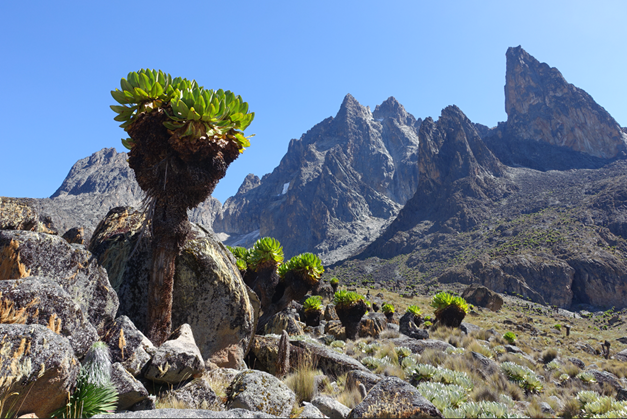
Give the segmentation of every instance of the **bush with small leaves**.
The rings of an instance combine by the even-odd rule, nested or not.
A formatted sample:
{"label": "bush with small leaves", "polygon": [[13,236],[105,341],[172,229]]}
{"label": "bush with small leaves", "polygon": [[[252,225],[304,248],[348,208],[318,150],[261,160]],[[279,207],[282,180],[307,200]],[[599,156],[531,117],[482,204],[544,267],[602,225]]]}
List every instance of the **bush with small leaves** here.
{"label": "bush with small leaves", "polygon": [[513,332],[509,331],[503,335],[503,339],[505,339],[508,343],[513,345],[514,344],[516,340],[516,336]]}

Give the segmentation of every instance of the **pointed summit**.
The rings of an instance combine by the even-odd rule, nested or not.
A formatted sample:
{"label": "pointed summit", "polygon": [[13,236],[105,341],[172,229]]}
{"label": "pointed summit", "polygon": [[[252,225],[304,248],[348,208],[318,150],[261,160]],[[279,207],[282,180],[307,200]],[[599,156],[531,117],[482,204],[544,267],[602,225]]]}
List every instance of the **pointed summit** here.
{"label": "pointed summit", "polygon": [[505,108],[508,115],[507,130],[509,136],[523,140],[534,140],[548,143],[552,145],[566,147],[578,152],[605,159],[615,158],[625,147],[626,136],[618,124],[605,109],[600,106],[584,91],[567,82],[558,70],[540,62],[519,46],[507,50],[506,56],[507,60],[505,95]]}
{"label": "pointed summit", "polygon": [[339,120],[343,120],[347,118],[363,118],[368,119],[370,116],[370,112],[367,108],[362,106],[349,92],[345,97],[335,118]]}
{"label": "pointed summit", "polygon": [[382,119],[389,118],[396,119],[407,125],[413,125],[416,121],[414,117],[406,111],[402,104],[399,103],[395,98],[391,96],[382,103],[376,106],[372,116],[376,119]]}

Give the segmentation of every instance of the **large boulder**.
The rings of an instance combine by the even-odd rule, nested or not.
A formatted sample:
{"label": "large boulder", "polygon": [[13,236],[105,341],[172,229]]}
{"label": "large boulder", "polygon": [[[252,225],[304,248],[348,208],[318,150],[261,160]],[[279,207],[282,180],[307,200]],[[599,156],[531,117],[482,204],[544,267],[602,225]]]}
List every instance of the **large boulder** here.
{"label": "large boulder", "polygon": [[498,294],[486,287],[479,284],[472,284],[463,291],[462,296],[469,304],[471,304],[489,309],[494,312],[499,311],[503,304],[503,298]]}
{"label": "large boulder", "polygon": [[401,318],[399,322],[399,332],[411,338],[420,340],[421,339],[429,339],[429,332],[425,329],[421,329],[418,327],[420,320],[417,316],[410,312],[406,312]]}
{"label": "large boulder", "polygon": [[[241,367],[252,340],[256,322],[255,307],[258,303],[256,295],[245,285],[230,253],[212,233],[197,225],[192,225],[193,233],[176,259],[172,311],[172,327],[176,328],[185,323],[190,325],[196,342],[204,358],[221,367]],[[139,330],[146,331],[147,303],[147,293],[151,260],[150,243],[152,239],[147,228],[141,241],[143,218],[140,213],[128,207],[119,207],[111,210],[98,226],[90,243],[90,249],[109,273],[113,285],[118,291],[120,298],[119,314],[128,316]]]}
{"label": "large boulder", "polygon": [[58,234],[58,233],[52,222],[51,218],[41,213],[39,205],[35,199],[25,198],[16,198],[0,197],[0,230],[21,230],[38,232],[52,234]]}
{"label": "large boulder", "polygon": [[148,398],[149,394],[144,385],[129,373],[121,363],[117,362],[112,365],[111,372],[111,380],[118,393],[118,397],[117,410],[126,410]]}
{"label": "large boulder", "polygon": [[373,312],[366,315],[360,320],[359,329],[358,333],[359,337],[369,337],[378,338],[381,332],[387,330],[388,322],[384,314],[380,313]]}
{"label": "large boulder", "polygon": [[44,277],[28,277],[17,280],[8,280],[0,281],[0,303],[7,306],[11,306],[14,313],[22,310],[25,324],[38,324],[49,328],[58,334],[68,339],[77,358],[82,358],[94,342],[98,340],[98,334],[94,326],[90,323],[77,303],[54,281]]}
{"label": "large boulder", "polygon": [[205,369],[205,364],[201,354],[195,343],[191,329],[189,325],[185,324],[175,330],[166,342],[158,348],[145,369],[144,374],[144,378],[159,383],[174,384],[178,384],[193,377],[199,376]]}
{"label": "large boulder", "polygon": [[19,279],[30,276],[43,276],[53,281],[69,294],[72,299],[79,307],[100,334],[104,333],[105,326],[114,319],[118,308],[118,298],[108,279],[107,273],[83,246],[69,243],[59,236],[35,232],[0,230],[0,280],[9,279]]}
{"label": "large boulder", "polygon": [[348,414],[347,418],[385,418],[444,417],[434,405],[421,395],[415,387],[404,381],[395,377],[389,377],[382,380],[370,390],[362,402],[358,405]]}
{"label": "large boulder", "polygon": [[272,375],[265,372],[253,370],[247,370],[242,372],[236,377],[227,390],[227,409],[233,409],[238,408],[271,414],[280,417],[289,417],[293,407],[296,397],[294,393],[288,386]]}
{"label": "large boulder", "polygon": [[77,379],[80,365],[68,340],[44,326],[36,324],[0,324],[0,379],[2,383],[2,388],[18,394],[3,403],[4,410],[0,412],[0,416],[7,417],[9,409],[18,409],[10,414],[15,417],[32,412],[39,418],[50,417],[51,413],[66,404],[69,394]]}

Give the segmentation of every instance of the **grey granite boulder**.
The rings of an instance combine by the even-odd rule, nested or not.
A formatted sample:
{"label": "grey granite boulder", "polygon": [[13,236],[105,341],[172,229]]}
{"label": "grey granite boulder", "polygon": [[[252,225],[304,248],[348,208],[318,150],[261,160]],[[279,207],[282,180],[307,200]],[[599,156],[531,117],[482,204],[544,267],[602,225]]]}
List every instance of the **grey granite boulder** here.
{"label": "grey granite boulder", "polygon": [[117,418],[188,418],[190,419],[197,418],[277,418],[277,416],[272,415],[261,412],[255,412],[240,408],[223,411],[215,411],[200,409],[178,409],[166,408],[168,409],[149,410],[96,415],[92,418],[108,419]]}
{"label": "grey granite boulder", "polygon": [[307,402],[303,402],[303,409],[296,418],[306,419],[320,419],[327,418],[327,416],[323,414],[320,410],[311,403]]}
{"label": "grey granite boulder", "polygon": [[369,372],[358,370],[354,370],[348,372],[346,379],[346,387],[351,388],[358,388],[359,384],[363,384],[367,391],[369,390],[381,381],[383,378],[382,376]]}
{"label": "grey granite boulder", "polygon": [[420,319],[417,316],[410,312],[406,312],[399,320],[399,332],[414,339],[420,340],[429,338],[429,334],[428,330],[419,328]]}
{"label": "grey granite boulder", "polygon": [[327,396],[318,396],[311,400],[311,404],[318,408],[323,414],[331,418],[346,418],[349,413],[350,413],[351,409],[332,398]]}
{"label": "grey granite boulder", "polygon": [[405,336],[401,336],[390,340],[396,347],[401,346],[407,347],[414,353],[422,354],[425,349],[432,349],[436,350],[445,351],[449,348],[454,348],[453,346],[445,342],[439,340],[431,339],[427,339],[419,340],[415,339]]}
{"label": "grey granite boulder", "polygon": [[127,316],[119,316],[113,323],[108,326],[103,340],[109,345],[112,362],[119,362],[123,365],[125,369],[135,377],[139,376],[143,367],[147,364],[155,353],[156,349],[150,340],[141,333]]}
{"label": "grey granite boulder", "polygon": [[23,198],[16,198],[0,197],[0,230],[20,230],[31,231],[50,234],[58,234],[57,230],[53,225],[52,220],[48,217],[42,214],[39,203],[35,199]]}
{"label": "grey granite boulder", "polygon": [[67,339],[72,347],[77,358],[82,358],[94,342],[98,340],[98,334],[95,328],[88,320],[78,304],[71,298],[69,294],[54,281],[44,277],[28,277],[21,279],[0,281],[0,300],[5,304],[11,304],[14,311],[24,309],[25,324],[39,324],[49,328]]}
{"label": "grey granite boulder", "polygon": [[434,405],[421,395],[415,387],[404,381],[395,377],[389,377],[384,379],[371,389],[363,401],[352,410],[347,417],[350,418],[398,418],[421,417],[444,417]]}
{"label": "grey granite boulder", "polygon": [[153,357],[146,367],[144,374],[144,378],[158,383],[177,384],[183,381],[196,377],[205,370],[205,364],[198,348],[195,343],[193,334],[189,325],[184,324],[175,330],[167,341],[157,349]]}
{"label": "grey granite boulder", "polygon": [[606,383],[610,385],[617,391],[618,391],[624,387],[621,382],[616,375],[606,371],[601,371],[593,369],[589,369],[585,371],[592,374],[598,383],[602,385]]}
{"label": "grey granite boulder", "polygon": [[216,394],[204,378],[197,378],[180,388],[169,393],[173,398],[185,404],[188,408],[195,409],[201,409],[222,410],[222,401]]}
{"label": "grey granite boulder", "polygon": [[287,417],[289,416],[296,398],[294,392],[285,384],[274,376],[262,371],[251,370],[247,370],[240,373],[234,380],[227,390],[227,395],[228,399],[226,405],[228,409],[240,408],[258,412],[266,413],[281,417]]}
{"label": "grey granite boulder", "polygon": [[370,371],[358,361],[347,355],[339,353],[328,347],[304,341],[290,340],[291,347],[299,348],[312,355],[313,359],[317,360],[317,364],[316,368],[320,369],[325,375],[330,376],[337,377],[354,370],[368,372]]}
{"label": "grey granite boulder", "polygon": [[[192,224],[192,234],[176,260],[172,308],[172,327],[175,328],[185,323],[190,325],[203,358],[221,367],[239,368],[243,366],[243,359],[249,349],[255,329],[255,305],[259,303],[257,297],[244,283],[232,255],[212,233],[198,225]],[[119,207],[111,210],[98,226],[90,243],[90,249],[106,269],[120,297],[120,307],[119,314],[128,316],[139,330],[146,331],[147,303],[147,293],[151,260],[150,246],[151,238],[148,230],[140,242],[143,215],[129,207]]]}
{"label": "grey granite boulder", "polygon": [[111,372],[111,380],[118,392],[118,399],[117,410],[126,410],[130,408],[134,405],[148,398],[148,392],[142,383],[130,374],[121,363],[117,362],[112,365]]}
{"label": "grey granite boulder", "polygon": [[0,378],[3,382],[3,387],[8,388],[19,394],[3,405],[5,410],[0,413],[3,418],[13,406],[17,406],[17,411],[12,413],[15,417],[28,413],[34,413],[38,417],[49,417],[52,412],[66,404],[69,394],[76,381],[80,365],[68,340],[44,326],[36,324],[0,324]]}
{"label": "grey granite boulder", "polygon": [[30,276],[43,276],[53,281],[67,292],[86,315],[100,335],[104,332],[105,325],[114,320],[118,307],[118,298],[108,279],[107,273],[98,263],[91,253],[80,245],[72,245],[62,238],[54,235],[33,232],[0,230],[0,253],[2,261],[0,269],[0,279],[19,279]]}

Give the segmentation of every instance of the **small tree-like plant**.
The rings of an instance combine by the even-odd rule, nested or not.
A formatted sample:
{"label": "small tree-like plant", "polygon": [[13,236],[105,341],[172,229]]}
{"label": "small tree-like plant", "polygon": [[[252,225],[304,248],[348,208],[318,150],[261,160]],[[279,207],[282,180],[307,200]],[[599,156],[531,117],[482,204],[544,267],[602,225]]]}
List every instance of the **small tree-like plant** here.
{"label": "small tree-like plant", "polygon": [[303,306],[305,317],[305,323],[309,326],[319,326],[322,313],[323,310],[322,305],[322,296],[312,296],[306,299]]}
{"label": "small tree-like plant", "polygon": [[393,305],[388,303],[384,303],[381,309],[381,310],[387,318],[388,322],[392,322],[394,317],[395,309]]}
{"label": "small tree-like plant", "polygon": [[334,293],[334,302],[337,314],[343,326],[345,327],[347,339],[355,339],[357,335],[361,319],[368,310],[364,296],[351,291],[341,290]]}
{"label": "small tree-like plant", "polygon": [[445,292],[441,292],[432,297],[431,306],[436,309],[434,313],[438,322],[439,323],[449,327],[459,327],[468,311],[468,305],[464,299],[460,297],[451,295]]}
{"label": "small tree-like plant", "polygon": [[118,114],[114,119],[120,123],[130,137],[121,141],[130,150],[128,164],[134,171],[137,182],[147,196],[146,208],[152,234],[152,264],[148,289],[147,337],[157,346],[161,345],[171,333],[171,314],[175,260],[191,232],[191,227],[187,217],[187,210],[195,207],[209,197],[229,166],[250,143],[242,133],[254,119],[254,113],[248,113],[248,104],[230,91],[204,89],[193,80],[174,78],[161,71],[143,70],[132,72],[121,80],[121,88],[110,92],[119,105],[110,106]]}
{"label": "small tree-like plant", "polygon": [[339,282],[338,278],[334,277],[330,280],[330,284],[332,288],[334,293],[337,292],[338,286],[339,286]]}

